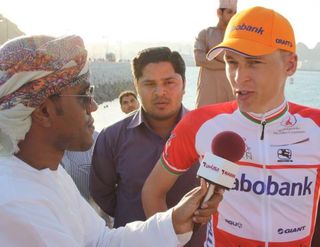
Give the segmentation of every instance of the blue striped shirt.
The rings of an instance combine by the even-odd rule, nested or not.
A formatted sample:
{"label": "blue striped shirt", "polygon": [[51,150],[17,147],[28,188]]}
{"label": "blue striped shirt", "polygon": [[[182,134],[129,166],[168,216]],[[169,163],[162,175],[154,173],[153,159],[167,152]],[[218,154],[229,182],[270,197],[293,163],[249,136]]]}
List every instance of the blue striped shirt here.
{"label": "blue striped shirt", "polygon": [[90,197],[89,188],[89,179],[91,163],[94,146],[96,140],[99,133],[96,130],[93,134],[94,142],[92,146],[89,150],[83,152],[69,151],[65,151],[64,155],[60,163],[72,178],[81,194],[88,202]]}

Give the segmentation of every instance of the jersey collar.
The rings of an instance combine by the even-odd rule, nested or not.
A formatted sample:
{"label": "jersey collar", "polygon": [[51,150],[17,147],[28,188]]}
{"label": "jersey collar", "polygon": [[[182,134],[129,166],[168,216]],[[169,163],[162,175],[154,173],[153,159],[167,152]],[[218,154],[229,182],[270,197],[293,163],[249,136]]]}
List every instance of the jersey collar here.
{"label": "jersey collar", "polygon": [[288,105],[287,101],[284,101],[283,103],[276,108],[268,112],[262,114],[258,114],[249,112],[244,112],[240,111],[243,116],[244,116],[251,121],[259,124],[264,121],[267,123],[273,122],[274,121],[278,119],[285,114],[288,110]]}

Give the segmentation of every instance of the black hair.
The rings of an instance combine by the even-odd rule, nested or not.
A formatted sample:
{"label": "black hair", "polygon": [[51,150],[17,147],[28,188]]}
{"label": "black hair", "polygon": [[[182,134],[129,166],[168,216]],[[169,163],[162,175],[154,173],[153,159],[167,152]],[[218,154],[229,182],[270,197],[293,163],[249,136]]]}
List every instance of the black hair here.
{"label": "black hair", "polygon": [[150,63],[169,62],[171,63],[173,67],[175,72],[181,75],[183,82],[185,82],[185,72],[186,68],[185,63],[183,59],[180,54],[176,51],[172,51],[167,47],[151,47],[153,48],[148,48],[143,50],[139,52],[137,56],[133,59],[132,64],[132,70],[134,78],[137,81],[142,75],[142,71],[146,65]]}

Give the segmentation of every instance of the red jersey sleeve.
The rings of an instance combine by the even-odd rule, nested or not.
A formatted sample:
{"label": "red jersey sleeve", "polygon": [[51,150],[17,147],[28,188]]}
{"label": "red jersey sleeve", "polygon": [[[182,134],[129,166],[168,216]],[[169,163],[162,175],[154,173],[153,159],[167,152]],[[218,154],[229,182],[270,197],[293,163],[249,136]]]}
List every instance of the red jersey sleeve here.
{"label": "red jersey sleeve", "polygon": [[165,169],[172,173],[176,174],[180,174],[184,172],[194,164],[198,159],[198,155],[195,149],[195,139],[197,126],[191,123],[194,116],[194,112],[189,112],[176,126],[172,132],[170,137],[166,143],[164,150],[161,156],[161,162]]}
{"label": "red jersey sleeve", "polygon": [[180,174],[186,171],[194,164],[199,160],[199,155],[196,149],[196,139],[197,133],[201,126],[208,120],[220,114],[225,113],[230,113],[236,110],[237,106],[235,102],[229,102],[225,103],[210,105],[191,111],[182,118],[173,131],[165,146],[164,150],[161,156],[160,160],[164,168],[170,172],[176,174]]}

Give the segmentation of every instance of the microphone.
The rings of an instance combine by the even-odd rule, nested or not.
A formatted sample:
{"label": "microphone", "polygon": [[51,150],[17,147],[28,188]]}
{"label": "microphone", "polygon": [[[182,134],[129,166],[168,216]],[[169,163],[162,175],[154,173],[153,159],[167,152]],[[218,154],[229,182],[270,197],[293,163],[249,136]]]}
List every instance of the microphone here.
{"label": "microphone", "polygon": [[234,163],[240,160],[243,156],[245,152],[245,144],[241,136],[236,133],[232,131],[224,131],[215,136],[212,141],[211,145],[211,149],[212,153],[205,153],[204,157],[201,162],[200,166],[196,175],[203,178],[210,184],[207,193],[202,202],[202,204],[208,201],[212,196],[214,194],[215,186],[218,185],[228,190],[233,186],[235,179],[239,166]]}

